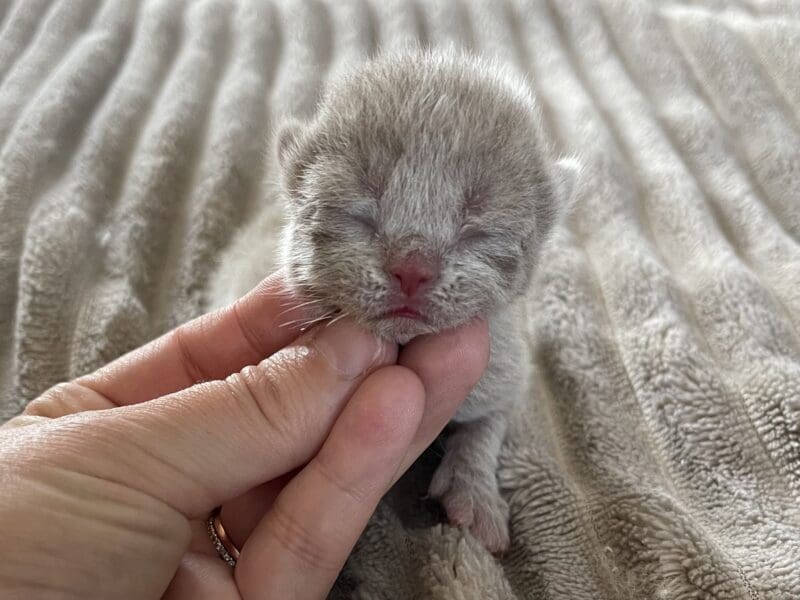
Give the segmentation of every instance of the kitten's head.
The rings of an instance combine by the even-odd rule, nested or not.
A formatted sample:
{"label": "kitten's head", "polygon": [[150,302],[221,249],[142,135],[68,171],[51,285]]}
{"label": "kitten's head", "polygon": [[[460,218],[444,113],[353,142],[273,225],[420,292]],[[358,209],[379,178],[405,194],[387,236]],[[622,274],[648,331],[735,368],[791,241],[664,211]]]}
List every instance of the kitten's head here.
{"label": "kitten's head", "polygon": [[413,52],[372,60],[330,87],[312,123],[289,123],[278,134],[277,151],[282,173],[282,186],[290,205],[283,257],[292,284],[322,312],[348,314],[383,336],[402,343],[417,335],[452,327],[509,302],[527,287],[541,244],[555,223],[564,191],[558,172],[545,158],[537,113],[527,85],[492,64],[463,55]]}

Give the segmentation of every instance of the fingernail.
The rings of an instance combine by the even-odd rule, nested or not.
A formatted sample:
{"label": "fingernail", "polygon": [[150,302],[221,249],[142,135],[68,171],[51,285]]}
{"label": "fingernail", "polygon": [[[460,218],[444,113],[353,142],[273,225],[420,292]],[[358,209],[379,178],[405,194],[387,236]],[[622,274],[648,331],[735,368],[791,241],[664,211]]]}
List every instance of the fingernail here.
{"label": "fingernail", "polygon": [[349,319],[344,319],[331,324],[321,325],[313,334],[311,344],[326,358],[333,369],[348,378],[355,378],[366,372],[371,368],[380,364],[388,364],[396,360],[397,348],[395,344],[383,340],[359,326],[353,321]]}

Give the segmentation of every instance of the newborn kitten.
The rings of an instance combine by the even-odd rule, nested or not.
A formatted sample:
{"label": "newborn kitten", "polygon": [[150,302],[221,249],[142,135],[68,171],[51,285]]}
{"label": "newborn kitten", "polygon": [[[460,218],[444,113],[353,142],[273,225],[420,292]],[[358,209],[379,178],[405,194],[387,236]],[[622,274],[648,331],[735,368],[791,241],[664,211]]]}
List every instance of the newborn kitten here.
{"label": "newborn kitten", "polygon": [[[308,123],[290,122],[278,134],[276,147],[287,218],[281,252],[290,285],[310,304],[319,318],[350,315],[366,327],[401,344],[419,335],[456,327],[479,315],[488,318],[491,336],[491,359],[484,376],[453,419],[459,426],[447,440],[445,455],[430,484],[430,495],[442,502],[451,523],[467,528],[494,553],[509,546],[508,507],[499,492],[496,475],[498,457],[512,408],[522,400],[524,351],[518,301],[528,287],[539,250],[551,230],[572,187],[577,165],[569,160],[554,163],[547,159],[534,100],[525,82],[495,64],[463,54],[411,51],[398,55],[383,55],[330,85],[314,119]],[[241,237],[245,267],[223,264],[211,295],[227,301],[237,272],[265,275],[269,270],[262,251],[254,252],[260,238],[270,237],[264,218]]]}

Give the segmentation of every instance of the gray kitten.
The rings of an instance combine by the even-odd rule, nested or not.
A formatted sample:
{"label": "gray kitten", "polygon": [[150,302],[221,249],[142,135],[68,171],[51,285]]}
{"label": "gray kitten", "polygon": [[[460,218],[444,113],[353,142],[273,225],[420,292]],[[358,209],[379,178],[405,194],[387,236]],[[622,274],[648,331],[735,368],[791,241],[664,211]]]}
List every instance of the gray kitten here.
{"label": "gray kitten", "polygon": [[[493,552],[505,550],[509,545],[508,508],[499,492],[496,477],[498,456],[511,412],[522,399],[524,351],[518,301],[528,287],[542,242],[548,237],[572,188],[577,164],[570,160],[548,161],[534,98],[524,81],[499,65],[463,54],[413,50],[372,60],[330,85],[312,122],[286,124],[278,134],[276,148],[287,215],[281,250],[290,285],[313,305],[318,318],[349,315],[384,337],[403,343],[419,335],[457,326],[480,315],[489,319],[492,349],[488,370],[453,419],[459,425],[447,441],[445,455],[430,484],[430,494],[442,503],[452,523],[467,528]],[[266,237],[264,222],[244,234],[240,256],[250,256],[251,271],[264,275],[264,254],[252,250],[256,239]],[[231,269],[222,266],[230,274],[218,276],[216,297],[231,289]]]}

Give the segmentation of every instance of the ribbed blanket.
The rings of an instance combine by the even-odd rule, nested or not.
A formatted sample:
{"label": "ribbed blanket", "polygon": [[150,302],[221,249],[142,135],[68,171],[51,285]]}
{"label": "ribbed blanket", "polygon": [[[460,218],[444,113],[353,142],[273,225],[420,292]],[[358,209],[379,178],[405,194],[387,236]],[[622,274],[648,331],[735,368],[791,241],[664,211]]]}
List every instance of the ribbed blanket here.
{"label": "ribbed blanket", "polygon": [[547,248],[527,304],[534,371],[524,417],[515,422],[503,452],[500,479],[511,509],[512,550],[497,560],[456,529],[438,524],[423,493],[435,448],[382,504],[356,548],[331,597],[369,599],[800,599],[800,5],[789,0],[678,3],[635,0],[394,0],[273,1],[261,0],[4,0],[0,6],[0,419],[7,419],[48,386],[96,367],[204,310],[206,282],[235,233],[265,205],[265,154],[274,126],[286,115],[310,115],[326,79],[378,50],[397,48],[411,40],[469,47],[510,62],[527,73],[542,104],[547,133],[562,154],[580,154],[584,168],[572,217]]}

